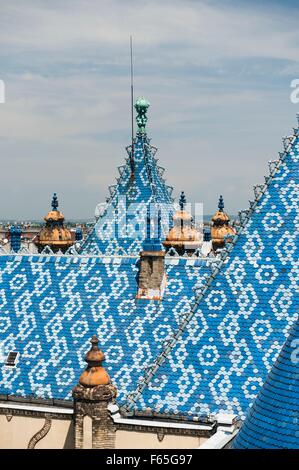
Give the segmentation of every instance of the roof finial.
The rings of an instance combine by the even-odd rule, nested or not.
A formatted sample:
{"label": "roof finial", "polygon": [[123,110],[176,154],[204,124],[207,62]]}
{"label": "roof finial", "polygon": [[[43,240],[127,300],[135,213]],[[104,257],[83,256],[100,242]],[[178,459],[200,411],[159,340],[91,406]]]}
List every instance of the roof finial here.
{"label": "roof finial", "polygon": [[106,371],[102,364],[105,359],[104,353],[99,349],[98,345],[99,341],[95,334],[91,339],[91,347],[84,358],[88,365],[79,378],[79,382],[73,390],[72,396],[77,400],[100,401],[109,401],[116,397],[117,392],[116,388],[112,385],[109,375]]}
{"label": "roof finial", "polygon": [[185,205],[187,201],[186,202],[186,197],[184,191],[182,191],[180,196],[179,203],[181,211],[185,210],[184,209],[184,205]]}
{"label": "roof finial", "polygon": [[220,194],[218,206],[220,212],[223,212],[224,206],[224,202],[222,194],[221,196]]}
{"label": "roof finial", "polygon": [[138,98],[134,106],[135,106],[136,112],[137,112],[136,121],[138,128],[138,132],[142,134],[146,134],[146,128],[145,130],[146,124],[148,119],[146,114],[149,106],[150,106],[150,104],[146,99],[142,97],[143,98]]}
{"label": "roof finial", "polygon": [[57,211],[58,207],[59,203],[58,205],[58,201],[57,194],[55,193],[53,194],[52,203],[52,209],[53,211]]}
{"label": "roof finial", "polygon": [[202,245],[202,237],[198,230],[194,226],[192,216],[186,209],[187,200],[184,191],[182,191],[179,200],[179,208],[173,216],[171,221],[169,221],[170,229],[163,244],[169,254],[173,252],[178,256],[191,255]]}
{"label": "roof finial", "polygon": [[98,345],[99,341],[96,335],[93,335],[90,341],[91,345],[90,349],[87,353],[85,357],[85,361],[87,362],[87,367],[85,371],[81,375],[79,381],[80,384],[86,387],[93,387],[97,385],[105,385],[110,383],[110,378],[106,371],[102,365],[102,363],[105,359],[104,353],[99,349]]}
{"label": "roof finial", "polygon": [[98,346],[99,340],[97,336],[93,335],[90,341],[91,345],[91,347],[85,357],[85,361],[87,362],[90,367],[93,366],[95,362],[100,363],[105,360],[105,357],[103,353],[99,348]]}
{"label": "roof finial", "polygon": [[214,251],[221,249],[227,244],[225,243],[230,243],[233,239],[236,233],[235,229],[230,225],[230,218],[228,214],[224,210],[224,201],[222,195],[220,195],[218,205],[218,209],[211,219],[213,223],[211,229],[212,246]]}

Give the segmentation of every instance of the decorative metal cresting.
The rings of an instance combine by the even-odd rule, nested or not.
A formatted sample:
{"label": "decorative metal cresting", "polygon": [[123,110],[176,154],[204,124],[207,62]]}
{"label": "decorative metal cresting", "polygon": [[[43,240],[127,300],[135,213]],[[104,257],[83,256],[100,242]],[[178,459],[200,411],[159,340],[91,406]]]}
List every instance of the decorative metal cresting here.
{"label": "decorative metal cresting", "polygon": [[[143,376],[140,380],[136,389],[127,396],[127,402],[122,408],[123,413],[132,413],[136,403],[143,391],[150,382],[175,346],[193,317],[201,301],[210,289],[213,283],[215,278],[221,269],[224,263],[231,252],[240,236],[244,231],[252,216],[256,209],[258,203],[272,182],[275,175],[279,170],[297,137],[299,136],[299,129],[294,129],[294,134],[291,139],[288,139],[288,143],[283,152],[279,152],[279,160],[274,170],[270,176],[265,178],[265,183],[255,198],[249,209],[242,211],[245,215],[241,220],[236,234],[235,234],[231,243],[221,250],[219,257],[219,262],[212,271],[212,274],[208,277],[207,282],[196,291],[195,300],[190,311],[184,317],[179,327],[164,344],[162,350],[158,355],[155,360],[145,371]],[[299,112],[297,115],[298,124],[299,126]]]}

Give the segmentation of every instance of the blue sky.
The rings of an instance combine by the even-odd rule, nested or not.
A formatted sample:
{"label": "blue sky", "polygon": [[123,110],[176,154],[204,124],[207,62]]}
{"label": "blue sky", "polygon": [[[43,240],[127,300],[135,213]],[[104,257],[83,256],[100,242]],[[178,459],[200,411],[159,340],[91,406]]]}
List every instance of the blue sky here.
{"label": "blue sky", "polygon": [[0,218],[42,218],[47,211],[53,192],[58,192],[61,207],[67,218],[92,217],[97,203],[105,200],[109,184],[114,184],[118,165],[122,164],[130,138],[129,53],[129,34],[134,36],[135,94],[146,96],[151,103],[148,128],[153,144],[159,147],[159,163],[166,168],[167,182],[175,187],[175,196],[183,189],[189,200],[204,203],[205,214],[215,210],[219,194],[223,194],[227,210],[232,213],[247,207],[254,184],[262,182],[267,171],[267,160],[275,159],[282,147],[281,140],[296,124],[296,116],[299,106],[290,102],[290,81],[299,77],[299,43],[298,12],[295,1],[183,1],[69,0],[48,2],[39,0],[11,1],[0,5],[0,78],[6,83],[6,104],[0,104]]}

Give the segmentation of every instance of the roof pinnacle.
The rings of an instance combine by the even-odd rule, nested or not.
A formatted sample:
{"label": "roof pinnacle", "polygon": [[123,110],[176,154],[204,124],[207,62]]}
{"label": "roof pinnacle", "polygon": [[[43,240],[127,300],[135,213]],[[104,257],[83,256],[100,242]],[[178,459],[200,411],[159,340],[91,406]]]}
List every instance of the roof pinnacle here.
{"label": "roof pinnacle", "polygon": [[85,357],[85,361],[87,362],[87,367],[85,371],[81,375],[79,381],[80,384],[86,387],[93,387],[99,385],[106,385],[110,383],[110,378],[106,371],[102,365],[102,363],[105,359],[104,353],[99,349],[98,345],[99,341],[96,335],[93,335],[90,341],[91,345],[90,349],[87,353]]}
{"label": "roof pinnacle", "polygon": [[75,400],[102,401],[108,402],[115,398],[117,394],[117,390],[113,385],[108,374],[102,364],[105,359],[104,353],[99,349],[98,345],[99,341],[96,335],[93,335],[90,341],[91,347],[84,358],[87,363],[87,366],[80,376],[79,382],[72,391],[72,395]]}
{"label": "roof pinnacle", "polygon": [[224,208],[224,202],[223,197],[221,194],[219,198],[218,207],[220,212],[223,212]]}
{"label": "roof pinnacle", "polygon": [[141,97],[142,98],[138,98],[134,106],[136,110],[137,114],[136,117],[136,121],[138,128],[138,132],[144,134],[146,133],[146,125],[148,118],[146,113],[150,104],[145,98]]}
{"label": "roof pinnacle", "polygon": [[58,200],[57,195],[55,192],[53,195],[51,206],[52,204],[52,209],[53,211],[57,211],[58,207],[59,203],[58,205]]}
{"label": "roof pinnacle", "polygon": [[179,203],[181,211],[185,210],[184,209],[184,206],[186,203],[187,202],[186,197],[184,191],[182,191],[180,195]]}

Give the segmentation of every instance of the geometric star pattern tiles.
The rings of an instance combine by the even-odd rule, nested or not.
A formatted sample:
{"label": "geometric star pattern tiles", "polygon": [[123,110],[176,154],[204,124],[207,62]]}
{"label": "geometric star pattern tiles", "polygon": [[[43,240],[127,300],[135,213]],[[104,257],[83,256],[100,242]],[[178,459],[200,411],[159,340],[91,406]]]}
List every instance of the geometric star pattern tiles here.
{"label": "geometric star pattern tiles", "polygon": [[233,442],[233,448],[248,448],[299,449],[299,376],[298,372],[299,356],[299,321],[298,318],[277,360],[273,366],[264,384],[252,406],[240,431],[237,435]]}
{"label": "geometric star pattern tiles", "polygon": [[259,189],[249,214],[238,234],[233,248],[227,255],[217,275],[207,284],[205,294],[195,302],[187,321],[170,344],[166,344],[163,354],[155,359],[159,367],[147,370],[139,386],[129,398],[129,406],[140,412],[148,408],[160,413],[174,413],[187,417],[225,412],[232,412],[244,419],[248,407],[252,404],[284,342],[288,332],[298,313],[298,292],[299,270],[298,257],[299,235],[299,180],[299,148],[298,129],[278,162],[270,164],[270,174],[263,188]]}
{"label": "geometric star pattern tiles", "polygon": [[[0,255],[0,344],[1,348],[0,393],[14,396],[56,399],[70,399],[73,386],[77,383],[85,364],[84,357],[90,346],[90,337],[96,333],[106,357],[105,366],[118,390],[118,402],[123,403],[128,392],[133,390],[145,367],[152,362],[171,332],[179,323],[182,315],[189,310],[193,298],[193,287],[200,284],[211,271],[206,263],[196,258],[166,258],[167,287],[161,302],[136,300],[138,264],[139,257],[103,257],[27,255]],[[5,366],[5,360],[9,351],[19,351],[20,357],[16,367]]]}
{"label": "geometric star pattern tiles", "polygon": [[[84,243],[81,250],[81,254],[95,254],[138,255],[142,248],[142,243],[146,235],[146,229],[145,225],[147,208],[149,204],[159,204],[161,211],[161,231],[163,240],[169,230],[169,221],[170,215],[173,211],[173,200],[171,196],[172,188],[166,185],[163,176],[164,169],[157,166],[157,160],[155,156],[156,148],[152,147],[146,134],[138,133],[134,141],[134,178],[131,178],[131,169],[129,157],[126,160],[126,164],[119,168],[120,175],[115,186],[110,187],[110,198],[107,203],[104,211]],[[130,153],[131,146],[127,152]]]}

